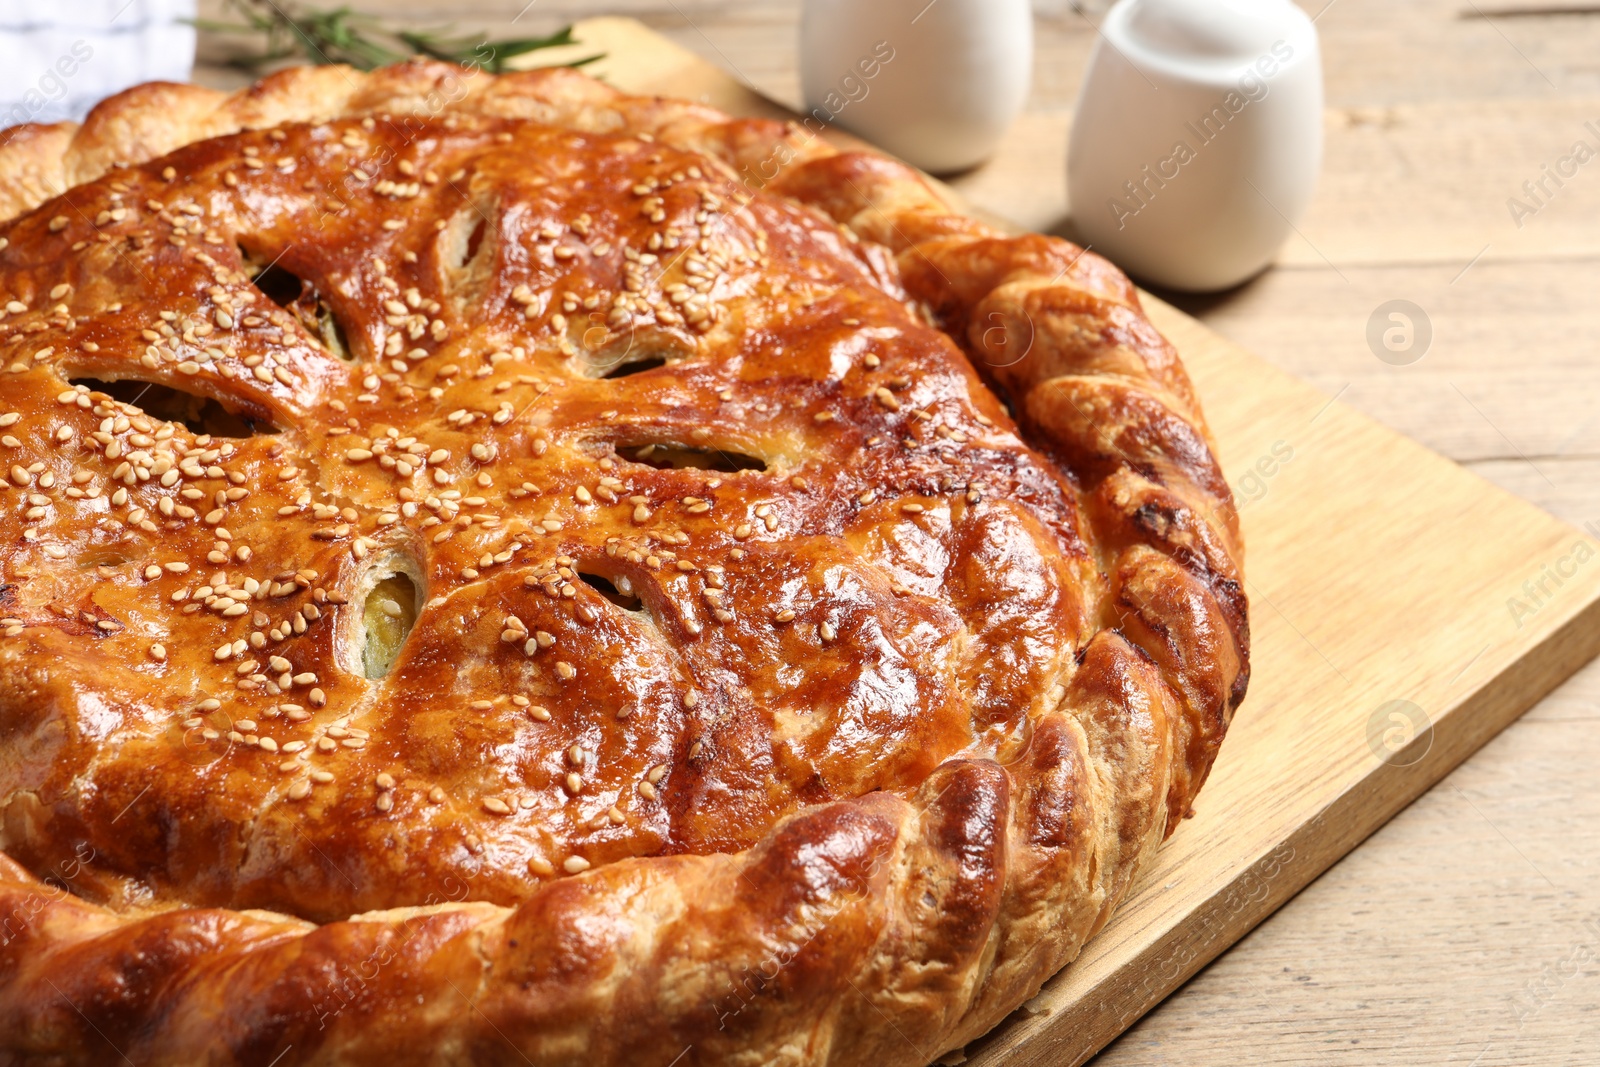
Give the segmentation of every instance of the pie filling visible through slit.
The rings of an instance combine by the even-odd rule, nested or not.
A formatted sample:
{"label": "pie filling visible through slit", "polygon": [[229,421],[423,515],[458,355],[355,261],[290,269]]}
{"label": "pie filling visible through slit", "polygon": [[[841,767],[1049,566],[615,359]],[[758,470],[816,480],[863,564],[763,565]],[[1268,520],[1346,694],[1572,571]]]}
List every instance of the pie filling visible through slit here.
{"label": "pie filling visible through slit", "polygon": [[[868,154],[837,154],[794,128],[616,92],[567,70],[480,78],[447,108],[422,105],[451,69],[422,62],[377,72],[285,71],[242,97],[147,86],[104,104],[64,149],[38,132],[0,146],[21,214],[0,229],[0,917],[0,1061],[94,1062],[101,1038],[139,1062],[291,1063],[667,1062],[687,1044],[693,1063],[920,1063],[983,1032],[1079,951],[1193,801],[1246,685],[1249,644],[1236,515],[1185,372],[1115,268],[1059,239],[1009,235],[953,213],[907,168]],[[28,183],[76,183],[48,201]],[[751,167],[783,160],[764,186]]]}

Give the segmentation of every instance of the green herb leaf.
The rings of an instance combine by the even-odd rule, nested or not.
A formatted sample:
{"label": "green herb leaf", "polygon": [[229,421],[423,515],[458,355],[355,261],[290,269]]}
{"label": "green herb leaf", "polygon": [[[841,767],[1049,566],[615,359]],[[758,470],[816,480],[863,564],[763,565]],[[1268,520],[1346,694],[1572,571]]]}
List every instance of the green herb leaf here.
{"label": "green herb leaf", "polygon": [[[377,18],[342,6],[330,10],[264,0],[229,0],[241,22],[193,19],[191,25],[208,32],[257,38],[262,44],[260,52],[228,58],[227,65],[250,72],[294,57],[313,64],[345,64],[365,71],[419,56],[481,68],[492,74],[504,73],[508,60],[542,49],[577,44],[571,25],[549,36],[491,41],[481,34],[460,34],[447,27],[423,31],[390,28]],[[562,64],[571,67],[582,66],[604,57],[599,54]]]}

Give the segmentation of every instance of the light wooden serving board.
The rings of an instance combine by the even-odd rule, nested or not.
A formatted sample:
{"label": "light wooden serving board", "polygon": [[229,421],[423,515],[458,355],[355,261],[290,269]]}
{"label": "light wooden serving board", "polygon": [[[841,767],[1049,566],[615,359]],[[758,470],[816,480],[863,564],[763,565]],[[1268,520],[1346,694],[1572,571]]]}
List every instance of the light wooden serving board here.
{"label": "light wooden serving board", "polygon": [[[965,1051],[966,1062],[984,1067],[1081,1064],[1600,650],[1600,552],[1595,535],[1572,528],[1250,355],[1170,306],[1146,296],[1147,311],[1180,352],[1195,381],[1242,511],[1253,642],[1251,685],[1193,817],[1178,828],[1109,925],[1034,999]],[[608,53],[589,69],[623,90],[696,99],[737,114],[788,117],[791,113],[632,19],[596,19],[578,23],[579,54]],[[1409,702],[1426,718],[1414,737],[1396,700]]]}

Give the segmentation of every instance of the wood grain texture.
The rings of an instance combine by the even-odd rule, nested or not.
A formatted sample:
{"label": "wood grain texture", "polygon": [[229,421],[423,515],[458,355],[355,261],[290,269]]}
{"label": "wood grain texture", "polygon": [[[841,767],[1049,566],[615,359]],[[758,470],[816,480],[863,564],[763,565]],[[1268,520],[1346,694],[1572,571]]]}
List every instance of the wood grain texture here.
{"label": "wood grain texture", "polygon": [[[1600,519],[1594,288],[1600,219],[1591,207],[1600,176],[1592,164],[1517,236],[1503,205],[1512,190],[1475,172],[1480,166],[1519,183],[1534,174],[1600,101],[1600,18],[1578,14],[1477,20],[1460,0],[1337,0],[1320,15],[1329,103],[1329,171],[1303,230],[1336,266],[1304,247],[1285,250],[1286,264],[1233,294],[1181,302],[1190,313],[1279,366],[1342,399],[1574,524]],[[1600,987],[1600,802],[1591,785],[1600,753],[1600,665],[1591,665],[1554,692],[1130,1029],[1094,1061],[1101,1067],[1196,1067],[1257,1062],[1369,1065],[1561,1065],[1591,1062]],[[542,0],[512,25],[525,0],[360,0],[354,5],[503,34],[546,29],[601,10],[633,13],[690,50],[786,102],[798,101],[793,45],[799,0],[635,0],[625,3]],[[971,201],[1045,230],[1065,224],[1064,157],[1070,111],[1104,3],[1035,0],[1038,57],[1032,101],[996,160],[954,182]],[[1439,326],[1434,349],[1411,368],[1385,367],[1367,351],[1363,328],[1375,305],[1396,296],[1418,301]],[[1544,230],[1563,258],[1534,250],[1497,270],[1498,245],[1456,281],[1468,258],[1503,231],[1525,239]],[[1416,539],[1444,554],[1452,539],[1447,530],[1419,530]],[[242,77],[203,66],[200,80],[239,85]],[[1357,486],[1373,483],[1370,469],[1339,472]],[[1427,128],[1432,121],[1454,122],[1449,138]],[[1532,0],[1497,7],[1555,7]],[[1259,686],[1244,714],[1256,715]]]}
{"label": "wood grain texture", "polygon": [[[1567,263],[1478,263],[1465,273],[1454,263],[1333,270],[1328,267],[1272,270],[1222,298],[1174,298],[1214,328],[1313,385],[1460,462],[1510,458],[1533,462],[1535,471],[1545,470],[1545,457],[1600,455],[1600,420],[1594,408],[1600,381],[1593,340],[1600,332],[1600,307],[1594,300],[1596,260]],[[1399,297],[1416,303],[1432,323],[1433,340],[1425,356],[1408,366],[1392,366],[1374,358],[1365,337],[1368,320],[1381,304]]]}

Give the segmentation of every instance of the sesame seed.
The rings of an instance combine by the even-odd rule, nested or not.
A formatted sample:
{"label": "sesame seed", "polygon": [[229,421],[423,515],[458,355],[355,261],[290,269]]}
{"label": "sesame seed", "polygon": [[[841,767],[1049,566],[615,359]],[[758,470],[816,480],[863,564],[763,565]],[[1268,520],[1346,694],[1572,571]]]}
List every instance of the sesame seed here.
{"label": "sesame seed", "polygon": [[571,856],[563,861],[563,869],[570,874],[578,874],[590,869],[590,863],[584,858],[577,856]]}

